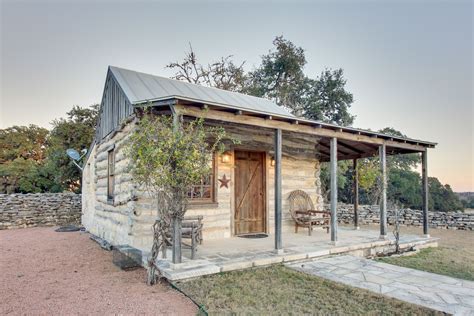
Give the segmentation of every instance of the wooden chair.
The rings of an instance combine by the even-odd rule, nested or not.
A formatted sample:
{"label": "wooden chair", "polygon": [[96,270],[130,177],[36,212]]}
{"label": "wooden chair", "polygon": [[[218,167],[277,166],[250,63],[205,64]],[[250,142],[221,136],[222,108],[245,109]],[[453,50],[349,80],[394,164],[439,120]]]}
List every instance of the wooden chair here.
{"label": "wooden chair", "polygon": [[308,227],[308,233],[311,237],[313,227],[320,226],[324,229],[325,228],[329,234],[330,220],[330,212],[324,211],[320,211],[314,210],[314,206],[312,201],[308,194],[301,190],[296,190],[291,192],[289,196],[290,208],[289,210],[292,217],[295,222],[295,233],[299,232],[298,231],[298,227]]}
{"label": "wooden chair", "polygon": [[203,239],[202,234],[203,222],[202,224],[203,217],[201,214],[196,216],[185,216],[182,222],[182,238],[187,239],[191,239],[190,245],[184,242],[181,243],[186,247],[191,249],[191,259],[194,259],[198,244],[202,244]]}

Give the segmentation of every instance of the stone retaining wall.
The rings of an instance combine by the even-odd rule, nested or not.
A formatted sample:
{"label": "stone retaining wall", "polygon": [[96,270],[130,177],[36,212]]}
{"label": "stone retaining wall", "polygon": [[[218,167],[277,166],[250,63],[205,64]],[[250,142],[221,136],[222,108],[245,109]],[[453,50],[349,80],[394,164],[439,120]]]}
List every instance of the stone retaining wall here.
{"label": "stone retaining wall", "polygon": [[[474,230],[474,214],[470,214],[461,212],[429,212],[429,226],[432,228],[442,228],[466,230]],[[359,205],[359,224],[365,224],[380,223],[380,211],[378,205]],[[401,225],[422,226],[422,210],[402,209],[399,216]],[[352,204],[346,204],[338,203],[338,221],[341,223],[352,224],[354,215]],[[393,210],[388,210],[387,219],[388,224],[395,224],[395,214]],[[325,207],[329,210],[329,204]]]}
{"label": "stone retaining wall", "polygon": [[23,228],[41,226],[52,226],[70,224],[80,224],[81,214],[81,195],[70,193],[40,193],[36,194],[0,194],[0,230],[14,228]]}

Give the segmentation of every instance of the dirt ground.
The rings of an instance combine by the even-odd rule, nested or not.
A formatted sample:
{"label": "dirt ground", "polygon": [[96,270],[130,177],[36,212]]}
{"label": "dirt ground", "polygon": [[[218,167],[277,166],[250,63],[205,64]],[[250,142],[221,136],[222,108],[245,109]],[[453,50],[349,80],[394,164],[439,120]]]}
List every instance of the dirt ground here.
{"label": "dirt ground", "polygon": [[75,232],[63,233],[54,232],[54,228],[31,228],[0,231],[0,315],[49,314],[147,314],[196,315],[197,309],[191,301],[164,283],[150,287],[145,284],[146,275],[144,268],[125,272],[113,265],[111,252],[103,250],[84,233]]}

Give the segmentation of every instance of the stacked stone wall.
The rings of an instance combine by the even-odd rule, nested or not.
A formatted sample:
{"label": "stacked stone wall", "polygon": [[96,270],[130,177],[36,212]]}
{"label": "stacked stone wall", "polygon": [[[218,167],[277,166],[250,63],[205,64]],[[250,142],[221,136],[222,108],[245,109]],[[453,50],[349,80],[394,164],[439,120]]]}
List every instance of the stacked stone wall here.
{"label": "stacked stone wall", "polygon": [[23,228],[41,226],[56,226],[68,224],[80,224],[81,216],[81,195],[70,193],[39,193],[37,194],[0,194],[0,229]]}
{"label": "stacked stone wall", "polygon": [[[434,228],[456,229],[465,230],[474,230],[474,214],[459,212],[429,212],[428,216],[429,220],[429,227]],[[371,224],[380,223],[380,209],[378,205],[359,205],[359,224]],[[399,210],[399,216],[400,224],[410,226],[422,226],[423,222],[423,211],[406,208]],[[353,223],[354,213],[352,204],[348,204],[338,203],[338,219],[339,223],[349,224]],[[390,209],[387,211],[387,221],[389,225],[395,224],[395,211]],[[328,204],[325,208],[329,209]]]}

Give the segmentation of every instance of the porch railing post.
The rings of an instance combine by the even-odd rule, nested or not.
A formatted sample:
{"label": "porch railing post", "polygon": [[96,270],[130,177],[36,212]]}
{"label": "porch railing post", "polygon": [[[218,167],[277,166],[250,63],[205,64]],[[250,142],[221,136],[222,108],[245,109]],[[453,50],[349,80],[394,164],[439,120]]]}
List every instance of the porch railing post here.
{"label": "porch railing post", "polygon": [[428,165],[427,158],[427,149],[425,149],[425,150],[422,154],[422,188],[423,219],[423,234],[427,237],[429,237],[428,224],[428,215],[429,207],[428,203],[429,199],[428,178],[427,165]]}
{"label": "porch railing post", "polygon": [[275,185],[274,183],[275,211],[274,217],[275,223],[275,250],[278,254],[282,252],[282,194],[281,188],[282,184],[281,173],[282,147],[282,129],[276,129],[275,134],[275,142],[274,147],[275,157]]}
{"label": "porch railing post", "polygon": [[382,143],[379,148],[381,179],[381,186],[380,209],[380,239],[387,239],[387,184],[386,161],[386,145]]}
{"label": "porch railing post", "polygon": [[357,158],[353,160],[353,184],[354,212],[354,227],[357,231],[359,228],[359,215],[358,211],[359,201],[359,184],[358,173]]}
{"label": "porch railing post", "polygon": [[330,190],[331,199],[330,203],[331,211],[331,241],[336,244],[337,240],[337,188],[338,190],[337,183],[337,138],[333,137],[330,142]]}

